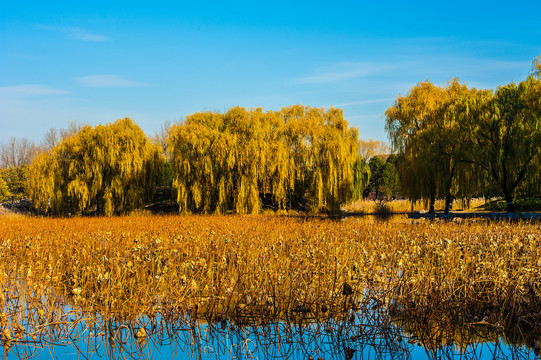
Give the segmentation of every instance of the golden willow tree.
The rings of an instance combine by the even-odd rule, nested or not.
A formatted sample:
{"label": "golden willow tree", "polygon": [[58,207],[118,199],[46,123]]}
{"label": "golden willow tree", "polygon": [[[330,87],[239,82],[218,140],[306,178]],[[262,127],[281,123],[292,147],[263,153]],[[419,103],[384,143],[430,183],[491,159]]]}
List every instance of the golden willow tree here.
{"label": "golden willow tree", "polygon": [[514,210],[513,203],[516,192],[526,195],[537,195],[541,190],[541,65],[541,56],[533,61],[531,75],[524,81],[499,87],[496,91],[469,89],[455,80],[450,81],[447,87],[436,86],[427,81],[418,84],[405,96],[398,97],[393,106],[386,111],[386,127],[395,148],[400,154],[399,170],[403,189],[411,199],[430,199],[432,204],[436,197],[447,197],[446,211],[449,210],[449,200],[455,196],[467,198],[476,194],[504,195],[510,212]]}
{"label": "golden willow tree", "polygon": [[411,200],[430,199],[430,210],[434,211],[433,206],[437,193],[438,175],[436,169],[438,161],[438,155],[431,152],[432,131],[435,124],[434,117],[435,110],[440,107],[444,100],[444,90],[428,81],[417,84],[406,96],[401,96],[396,99],[394,105],[386,110],[386,129],[389,134],[392,145],[398,152],[399,156],[398,168],[400,176],[402,189]]}
{"label": "golden willow tree", "polygon": [[349,128],[341,109],[332,108],[327,110],[296,105],[282,109],[280,115],[284,120],[284,137],[291,152],[290,157],[294,171],[295,179],[295,190],[298,196],[308,194],[307,199],[311,211],[336,211],[340,209],[340,204],[351,198],[355,179],[363,179],[358,173],[363,168],[354,167],[359,155],[358,131],[354,128]]}
{"label": "golden willow tree", "polygon": [[425,199],[430,201],[430,212],[434,211],[434,202],[436,198],[446,198],[445,212],[449,211],[453,196],[468,197],[480,189],[477,185],[482,183],[480,171],[473,165],[475,161],[472,157],[471,133],[466,130],[475,119],[475,115],[482,111],[474,102],[479,92],[459,83],[456,79],[451,81],[445,86],[437,86],[428,81],[419,83],[405,96],[398,97],[393,106],[386,111],[386,128],[390,136],[393,146],[399,152],[399,162],[398,167],[403,190],[413,200]]}
{"label": "golden willow tree", "polygon": [[303,202],[313,211],[334,211],[352,195],[354,176],[354,164],[357,159],[358,148],[357,131],[349,128],[339,109],[324,110],[297,105],[285,108],[278,112],[234,107],[224,114],[210,112],[193,114],[181,125],[174,125],[170,130],[169,143],[175,175],[173,185],[176,190],[180,212],[210,212],[221,213],[231,210],[241,213],[259,213],[264,203],[272,203],[277,210],[291,207],[293,202]]}
{"label": "golden willow tree", "polygon": [[95,211],[99,214],[108,215],[125,213],[142,206],[145,201],[151,201],[154,192],[160,164],[162,160],[161,150],[150,141],[142,130],[129,117],[110,124],[93,127],[85,126],[67,136],[49,152],[40,155],[29,167],[26,188],[35,208],[45,212],[49,208],[55,213],[60,215],[71,213],[82,214]]}
{"label": "golden willow tree", "polygon": [[477,165],[484,169],[506,201],[508,211],[514,211],[513,201],[517,190],[527,195],[538,194],[541,190],[541,79],[537,76],[531,75],[526,80],[516,84],[512,83],[498,88],[491,97],[485,99],[485,110],[471,129],[473,136],[473,152]]}

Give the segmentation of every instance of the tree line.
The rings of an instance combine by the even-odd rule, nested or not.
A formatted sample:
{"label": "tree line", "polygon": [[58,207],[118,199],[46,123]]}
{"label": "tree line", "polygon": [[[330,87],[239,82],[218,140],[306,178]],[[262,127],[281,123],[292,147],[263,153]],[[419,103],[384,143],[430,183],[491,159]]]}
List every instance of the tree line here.
{"label": "tree line", "polygon": [[430,202],[432,211],[435,198],[446,198],[446,212],[455,197],[468,199],[474,196],[503,196],[512,212],[515,195],[535,195],[541,193],[541,55],[534,60],[530,76],[520,83],[501,86],[494,91],[471,88],[454,78],[441,87],[426,80],[419,83],[403,96],[399,96],[386,112],[386,127],[393,151],[380,142],[358,140],[358,129],[350,127],[341,110],[294,105],[275,111],[234,107],[225,112],[200,112],[189,115],[182,123],[164,125],[156,137],[150,138],[129,118],[94,127],[71,123],[67,129],[48,131],[39,146],[25,139],[12,139],[0,147],[0,201],[27,198],[38,211],[56,214],[124,214],[151,202],[157,186],[169,186],[181,213],[258,213],[264,208],[279,210],[296,208],[319,212],[335,212],[347,201],[368,197],[375,199],[402,197]]}
{"label": "tree line", "polygon": [[[296,105],[275,112],[235,107],[224,113],[202,112],[190,115],[181,123],[166,127],[152,140],[129,118],[117,120],[113,123],[93,127],[74,124],[58,136],[51,130],[46,138],[47,146],[36,147],[25,159],[19,150],[20,162],[9,160],[3,162],[0,189],[6,199],[8,193],[31,199],[32,205],[38,211],[61,215],[72,214],[124,214],[151,202],[157,185],[172,185],[172,191],[181,213],[201,212],[206,213],[259,213],[264,206],[277,210],[296,208],[308,209],[315,212],[339,210],[340,204],[357,197],[361,197],[369,178],[369,165],[359,154],[358,129],[350,128],[340,109],[322,109]],[[13,171],[19,172],[19,189],[6,174]],[[17,152],[17,147],[7,145],[2,148],[2,153]]]}

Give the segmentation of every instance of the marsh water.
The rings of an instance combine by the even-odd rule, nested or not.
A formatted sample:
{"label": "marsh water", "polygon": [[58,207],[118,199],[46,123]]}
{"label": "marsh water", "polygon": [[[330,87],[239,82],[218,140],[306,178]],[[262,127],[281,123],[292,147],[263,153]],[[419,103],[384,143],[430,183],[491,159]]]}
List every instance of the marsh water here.
{"label": "marsh water", "polygon": [[445,326],[437,321],[403,317],[394,319],[384,306],[368,311],[354,311],[317,322],[301,316],[292,321],[262,322],[252,319],[246,324],[223,319],[215,319],[211,322],[196,320],[188,316],[166,319],[160,316],[142,317],[135,321],[115,320],[101,320],[96,316],[88,317],[68,311],[40,332],[28,333],[22,336],[16,341],[4,342],[3,358],[14,359],[240,359],[475,359],[539,359],[539,330],[538,326],[528,330],[518,328],[508,329],[488,325],[482,321],[473,322],[463,326]]}

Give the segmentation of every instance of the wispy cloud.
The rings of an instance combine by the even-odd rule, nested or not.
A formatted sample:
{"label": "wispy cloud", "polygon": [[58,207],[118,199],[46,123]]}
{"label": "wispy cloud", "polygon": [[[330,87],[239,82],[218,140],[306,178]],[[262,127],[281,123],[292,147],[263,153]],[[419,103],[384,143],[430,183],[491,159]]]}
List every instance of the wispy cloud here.
{"label": "wispy cloud", "polygon": [[335,64],[328,67],[318,69],[313,75],[297,78],[295,82],[301,84],[317,84],[334,83],[357,78],[372,76],[391,69],[395,67],[393,65],[380,63],[369,63],[371,62],[362,63],[342,62],[344,63]]}
{"label": "wispy cloud", "polygon": [[352,106],[355,105],[370,104],[383,102],[387,102],[395,100],[395,98],[393,97],[385,97],[387,98],[370,99],[351,102],[333,105],[333,106],[338,107]]}
{"label": "wispy cloud", "polygon": [[69,94],[69,92],[64,90],[55,88],[46,85],[30,84],[25,85],[21,85],[7,86],[0,87],[0,95],[9,96],[18,96],[22,97],[29,96],[37,96],[58,95]]}
{"label": "wispy cloud", "polygon": [[76,40],[94,42],[104,42],[113,40],[108,36],[95,34],[88,31],[84,29],[77,27],[63,27],[47,25],[37,25],[37,28],[41,29],[65,34],[68,38]]}
{"label": "wispy cloud", "polygon": [[125,78],[121,76],[117,75],[90,75],[88,76],[78,77],[77,80],[81,85],[89,87],[113,88],[118,87],[135,87],[144,85],[143,83]]}

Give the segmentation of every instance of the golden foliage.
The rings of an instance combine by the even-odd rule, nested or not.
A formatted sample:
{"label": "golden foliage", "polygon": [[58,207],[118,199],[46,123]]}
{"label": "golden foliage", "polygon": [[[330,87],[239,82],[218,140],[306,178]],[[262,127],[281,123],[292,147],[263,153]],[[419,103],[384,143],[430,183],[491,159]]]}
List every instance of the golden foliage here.
{"label": "golden foliage", "polygon": [[371,157],[379,155],[387,155],[392,151],[384,142],[372,139],[366,140],[360,140],[360,154],[364,159],[369,160]]}
{"label": "golden foliage", "polygon": [[172,150],[172,160],[176,175],[173,184],[177,193],[177,202],[182,213],[198,211],[220,213],[233,210],[239,213],[259,213],[262,207],[262,197],[270,197],[276,209],[285,209],[290,201],[307,201],[311,211],[334,211],[351,196],[353,184],[353,165],[357,158],[358,146],[356,129],[350,129],[340,109],[325,110],[297,105],[285,108],[278,112],[234,107],[224,114],[208,112],[189,115],[183,125],[175,125],[170,129],[169,145]]}
{"label": "golden foliage", "polygon": [[399,96],[393,105],[386,112],[386,127],[394,147],[399,153],[399,171],[403,190],[407,196],[414,200],[441,197],[459,197],[468,198],[473,195],[488,194],[504,195],[508,204],[512,204],[515,192],[531,195],[538,194],[540,190],[541,166],[541,79],[535,75],[535,68],[540,60],[536,58],[532,75],[517,85],[513,83],[499,87],[496,91],[471,89],[454,78],[445,86],[437,86],[427,81],[418,84],[405,96]]}
{"label": "golden foliage", "polygon": [[75,213],[81,214],[95,209],[100,214],[110,215],[127,212],[142,206],[143,202],[152,198],[161,159],[161,151],[148,140],[143,131],[128,117],[110,124],[93,127],[85,126],[67,136],[48,153],[41,154],[29,168],[26,187],[35,208],[45,212],[49,207],[59,214]]}

